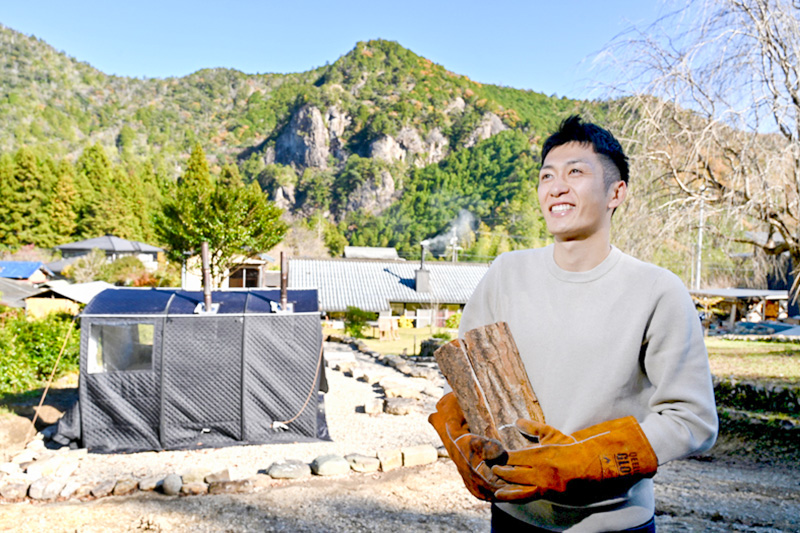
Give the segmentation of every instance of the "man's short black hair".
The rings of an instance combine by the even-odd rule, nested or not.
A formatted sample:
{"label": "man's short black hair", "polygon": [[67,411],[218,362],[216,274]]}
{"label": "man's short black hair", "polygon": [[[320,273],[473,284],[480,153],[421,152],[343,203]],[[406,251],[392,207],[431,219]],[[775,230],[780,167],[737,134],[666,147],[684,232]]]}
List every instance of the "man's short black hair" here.
{"label": "man's short black hair", "polygon": [[583,122],[579,115],[572,115],[563,121],[557,131],[547,138],[543,146],[541,158],[543,163],[548,153],[554,148],[572,142],[591,145],[594,150],[606,163],[609,159],[613,167],[604,163],[604,180],[607,188],[618,179],[628,183],[629,173],[628,159],[616,138],[607,130],[595,124]]}

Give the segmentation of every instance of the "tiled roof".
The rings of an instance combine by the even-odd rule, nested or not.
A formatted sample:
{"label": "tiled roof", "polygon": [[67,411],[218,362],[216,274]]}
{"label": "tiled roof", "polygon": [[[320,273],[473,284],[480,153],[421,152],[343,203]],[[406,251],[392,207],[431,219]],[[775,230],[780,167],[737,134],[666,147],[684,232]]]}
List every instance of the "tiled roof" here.
{"label": "tiled roof", "polygon": [[15,279],[28,279],[38,271],[38,270],[43,267],[43,262],[27,261],[0,261],[0,278]]}
{"label": "tiled roof", "polygon": [[163,249],[144,243],[136,241],[130,241],[111,235],[104,235],[104,236],[66,244],[54,247],[60,250],[86,250],[99,249],[108,252],[135,252],[156,253],[164,250]]}
{"label": "tiled roof", "polygon": [[416,292],[415,272],[420,266],[419,262],[391,261],[367,261],[332,259],[326,260],[294,259],[289,261],[289,286],[296,288],[319,288],[320,311],[344,311],[350,305],[369,311],[378,312],[390,309],[390,302],[416,303],[465,304],[488,268],[488,264],[432,262],[426,263],[426,269],[430,271],[430,292]]}

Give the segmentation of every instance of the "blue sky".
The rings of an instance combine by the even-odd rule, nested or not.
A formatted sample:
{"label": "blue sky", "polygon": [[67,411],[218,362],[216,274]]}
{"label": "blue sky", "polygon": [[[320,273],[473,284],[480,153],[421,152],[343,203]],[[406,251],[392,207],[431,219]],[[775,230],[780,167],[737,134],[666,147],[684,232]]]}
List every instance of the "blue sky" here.
{"label": "blue sky", "polygon": [[667,9],[659,0],[570,0],[552,1],[530,0],[465,0],[458,2],[407,0],[400,2],[348,0],[243,1],[213,2],[205,0],[185,1],[39,1],[4,2],[0,14],[0,23],[28,35],[34,35],[58,49],[111,75],[154,77],[182,76],[202,68],[219,67],[235,68],[246,73],[299,72],[332,62],[353,48],[357,41],[379,38],[393,40],[452,71],[478,81],[576,98],[603,96],[595,88],[601,75],[592,65],[592,59],[611,39],[634,24],[645,27]]}

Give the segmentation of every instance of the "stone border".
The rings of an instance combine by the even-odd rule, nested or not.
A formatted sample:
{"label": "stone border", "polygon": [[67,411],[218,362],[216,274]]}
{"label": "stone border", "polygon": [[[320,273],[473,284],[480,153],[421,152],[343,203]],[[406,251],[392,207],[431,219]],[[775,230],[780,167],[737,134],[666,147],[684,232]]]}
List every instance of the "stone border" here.
{"label": "stone border", "polygon": [[[143,478],[128,476],[89,483],[81,483],[69,478],[78,468],[80,460],[89,452],[85,449],[71,450],[67,448],[49,450],[45,446],[43,433],[38,433],[35,439],[9,462],[0,464],[0,502],[40,501],[45,502],[72,500],[86,501],[109,496],[123,496],[139,492],[157,492],[171,496],[242,493],[268,488],[276,481],[363,473],[386,472],[403,467],[423,466],[448,457],[444,447],[428,444],[376,451],[374,455],[350,454],[344,456],[328,454],[317,457],[310,464],[292,458],[274,462],[266,471],[251,478],[232,480],[228,468],[215,472],[199,469],[179,474],[169,473]],[[386,400],[378,399],[374,405],[364,405],[364,412],[373,415],[382,412],[400,415],[405,414],[414,407],[423,394],[434,397],[441,396],[442,389],[434,384],[443,380],[441,373],[428,361],[418,363],[399,356],[382,354],[369,350],[364,342],[346,337],[328,336],[327,341],[344,343],[409,377],[424,378],[432,382],[421,390],[407,387],[400,383],[373,381],[384,389]],[[332,368],[355,378],[374,383],[367,375],[356,376],[354,367],[340,362]]]}
{"label": "stone border", "polygon": [[86,501],[104,497],[130,495],[136,492],[158,492],[171,496],[242,493],[268,488],[276,480],[288,480],[362,473],[387,472],[398,468],[421,466],[434,463],[440,458],[447,457],[445,449],[428,444],[376,451],[375,455],[350,454],[343,456],[332,454],[321,455],[310,463],[289,459],[274,462],[265,472],[250,478],[233,480],[228,469],[213,472],[199,469],[180,474],[172,473],[141,478],[127,476],[90,483],[80,483],[69,478],[77,469],[82,458],[87,455],[87,449],[71,450],[64,448],[54,451],[45,449],[41,434],[9,463],[0,465],[0,502],[8,503],[29,500],[46,502],[72,500]]}

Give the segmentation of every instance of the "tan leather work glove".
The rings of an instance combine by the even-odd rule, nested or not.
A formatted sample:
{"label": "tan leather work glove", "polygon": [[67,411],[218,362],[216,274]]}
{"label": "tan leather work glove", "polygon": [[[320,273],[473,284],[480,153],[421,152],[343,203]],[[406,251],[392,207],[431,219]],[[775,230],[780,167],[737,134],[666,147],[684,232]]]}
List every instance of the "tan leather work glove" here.
{"label": "tan leather work glove", "polygon": [[521,419],[517,423],[518,428],[526,437],[539,439],[539,444],[523,449],[509,451],[505,465],[492,467],[493,472],[509,483],[495,492],[496,501],[513,501],[543,498],[560,502],[582,504],[609,499],[622,494],[638,481],[655,474],[658,465],[656,456],[635,417],[625,417],[596,425],[579,431],[571,435],[565,435],[553,427],[533,421]]}
{"label": "tan leather work glove", "polygon": [[491,472],[491,463],[504,460],[506,452],[500,442],[470,433],[464,414],[457,402],[455,395],[451,392],[443,396],[436,405],[437,411],[431,414],[428,420],[436,430],[462,478],[467,489],[477,498],[488,501],[493,501],[493,493],[506,484]]}

